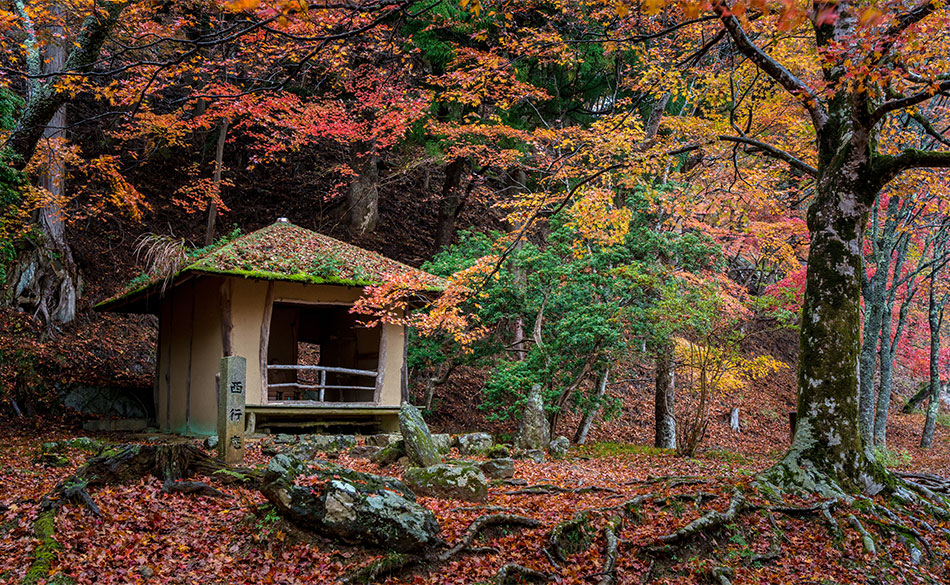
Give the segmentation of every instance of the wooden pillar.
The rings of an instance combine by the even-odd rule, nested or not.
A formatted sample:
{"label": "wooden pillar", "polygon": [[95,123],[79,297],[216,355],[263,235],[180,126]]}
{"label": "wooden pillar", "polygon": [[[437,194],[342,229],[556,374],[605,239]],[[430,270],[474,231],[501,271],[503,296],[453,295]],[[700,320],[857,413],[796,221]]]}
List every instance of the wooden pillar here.
{"label": "wooden pillar", "polygon": [[242,464],[244,460],[244,449],[246,378],[246,358],[238,356],[228,356],[221,359],[218,395],[218,455],[228,465]]}

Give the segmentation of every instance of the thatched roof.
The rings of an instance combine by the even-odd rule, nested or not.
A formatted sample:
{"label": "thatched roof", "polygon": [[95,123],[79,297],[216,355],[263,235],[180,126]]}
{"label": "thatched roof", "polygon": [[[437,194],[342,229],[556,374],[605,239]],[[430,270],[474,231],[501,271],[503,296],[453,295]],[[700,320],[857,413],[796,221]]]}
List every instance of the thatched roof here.
{"label": "thatched roof", "polygon": [[381,255],[292,224],[283,219],[261,229],[216,246],[189,254],[182,268],[170,275],[156,274],[143,274],[130,282],[120,293],[98,304],[95,309],[128,312],[155,312],[158,302],[149,302],[189,277],[197,275],[221,275],[263,280],[276,280],[361,287],[379,284],[395,279],[408,280],[424,290],[435,292],[444,289],[445,283],[441,278],[385,257]]}

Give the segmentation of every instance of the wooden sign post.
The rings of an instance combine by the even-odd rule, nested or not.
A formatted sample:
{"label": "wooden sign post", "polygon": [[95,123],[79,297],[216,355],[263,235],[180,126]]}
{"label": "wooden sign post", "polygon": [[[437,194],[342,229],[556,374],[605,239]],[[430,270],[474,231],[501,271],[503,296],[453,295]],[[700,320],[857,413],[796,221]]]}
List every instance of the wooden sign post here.
{"label": "wooden sign post", "polygon": [[228,465],[242,464],[244,460],[244,426],[246,383],[246,358],[238,356],[228,356],[221,359],[218,395],[218,455]]}

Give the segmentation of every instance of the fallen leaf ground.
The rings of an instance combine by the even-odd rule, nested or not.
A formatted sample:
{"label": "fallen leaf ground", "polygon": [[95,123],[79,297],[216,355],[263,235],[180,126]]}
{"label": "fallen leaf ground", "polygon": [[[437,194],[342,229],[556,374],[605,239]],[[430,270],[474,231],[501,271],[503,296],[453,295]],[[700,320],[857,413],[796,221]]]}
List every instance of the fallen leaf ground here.
{"label": "fallen leaf ground", "polygon": [[[875,557],[864,552],[857,532],[846,529],[844,541],[835,545],[821,516],[801,518],[757,513],[743,516],[726,535],[708,535],[670,560],[652,558],[641,550],[660,536],[683,526],[709,509],[725,510],[734,487],[747,486],[755,472],[767,467],[784,445],[778,442],[762,450],[760,436],[750,433],[746,439],[722,436],[736,442],[691,459],[631,444],[599,443],[573,449],[567,459],[542,463],[517,461],[515,477],[531,484],[551,484],[566,488],[597,486],[610,491],[515,496],[516,486],[495,485],[485,503],[543,521],[542,528],[493,532],[479,545],[497,548],[497,553],[464,555],[445,565],[418,568],[386,583],[466,584],[490,581],[501,566],[512,561],[553,575],[559,583],[598,583],[603,569],[605,540],[599,528],[607,519],[606,509],[639,494],[656,493],[664,496],[708,492],[716,497],[699,509],[693,502],[674,502],[644,505],[639,520],[627,519],[618,535],[621,540],[617,574],[619,583],[707,583],[712,567],[729,566],[735,570],[732,583],[947,583],[941,555],[950,555],[950,548],[942,538],[931,538],[936,562],[916,566],[894,533],[879,539]],[[58,515],[56,538],[63,547],[54,564],[55,583],[335,583],[342,574],[385,553],[343,546],[300,531],[269,513],[262,495],[251,489],[221,487],[231,497],[223,499],[164,494],[157,479],[147,478],[131,484],[94,491],[93,496],[105,514],[99,520],[76,506],[68,506]],[[27,570],[35,544],[30,527],[41,496],[85,461],[87,454],[75,448],[67,452],[69,467],[48,468],[31,460],[40,442],[80,436],[70,424],[56,420],[23,418],[0,424],[0,583],[18,583]],[[933,451],[915,449],[921,415],[894,415],[890,448],[908,453],[904,467],[946,475],[950,452],[950,431],[940,426]],[[598,534],[589,550],[555,566],[543,551],[552,527],[584,510],[591,511]],[[436,512],[445,541],[454,542],[475,518],[489,512],[471,503],[421,497],[421,503]],[[342,454],[336,462],[359,470],[381,472],[374,464]],[[872,517],[858,510],[839,509],[834,516],[846,527],[848,514],[855,513],[874,534]],[[699,476],[704,483],[678,486],[654,479],[671,476]],[[253,444],[248,451],[250,462],[263,464],[267,460]],[[778,548],[782,552],[774,561],[755,558]],[[106,439],[144,441],[149,437],[110,437]],[[399,476],[398,465],[382,472]],[[930,522],[937,532],[949,526]],[[182,440],[153,436],[153,440]]]}

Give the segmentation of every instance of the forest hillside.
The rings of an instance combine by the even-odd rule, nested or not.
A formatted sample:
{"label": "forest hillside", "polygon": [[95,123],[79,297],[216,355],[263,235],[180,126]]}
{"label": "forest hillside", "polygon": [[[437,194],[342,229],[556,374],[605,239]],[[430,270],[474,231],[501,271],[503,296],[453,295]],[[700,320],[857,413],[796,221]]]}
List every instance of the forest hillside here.
{"label": "forest hillside", "polygon": [[0,1],[0,452],[0,581],[15,583],[249,582],[530,583],[945,583],[950,538],[950,62],[950,10],[940,1],[635,0],[186,0]]}

